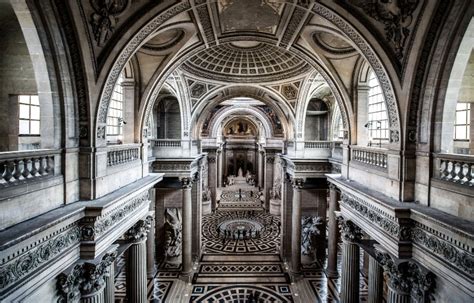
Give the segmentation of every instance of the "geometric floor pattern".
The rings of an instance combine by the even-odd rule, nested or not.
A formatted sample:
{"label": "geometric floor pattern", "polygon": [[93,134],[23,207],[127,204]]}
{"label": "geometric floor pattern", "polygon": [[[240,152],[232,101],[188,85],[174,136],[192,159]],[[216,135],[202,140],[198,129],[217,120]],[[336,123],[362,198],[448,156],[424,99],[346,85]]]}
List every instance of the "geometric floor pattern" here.
{"label": "geometric floor pattern", "polygon": [[267,303],[274,302],[294,302],[288,285],[247,285],[243,284],[243,285],[226,286],[218,285],[197,285],[193,286],[190,302],[220,302],[224,303],[229,302],[263,302]]}
{"label": "geometric floor pattern", "polygon": [[218,210],[240,210],[251,209],[255,210],[262,209],[263,203],[257,195],[258,191],[258,188],[251,187],[251,190],[242,190],[241,188],[234,190],[225,190],[222,192],[218,206]]}
{"label": "geometric floor pattern", "polygon": [[[203,216],[202,225],[202,231],[203,253],[210,253],[233,254],[248,253],[277,253],[280,241],[280,221],[279,217],[274,216],[263,211],[223,211],[219,210],[211,214]],[[237,239],[229,238],[225,239],[219,235],[219,231],[216,227],[220,225],[224,221],[243,218],[258,222],[264,227],[260,232],[260,237],[247,239]]]}

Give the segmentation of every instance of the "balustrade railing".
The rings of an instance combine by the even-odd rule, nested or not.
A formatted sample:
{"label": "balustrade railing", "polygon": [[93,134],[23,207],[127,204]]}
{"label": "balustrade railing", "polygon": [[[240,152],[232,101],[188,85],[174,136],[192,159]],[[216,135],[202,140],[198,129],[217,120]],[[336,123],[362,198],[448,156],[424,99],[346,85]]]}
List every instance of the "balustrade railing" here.
{"label": "balustrade railing", "polygon": [[23,182],[28,182],[31,180],[36,180],[50,176],[53,176],[55,172],[55,156],[59,156],[60,152],[59,150],[37,150],[33,151],[24,151],[0,153],[0,185],[7,186],[10,184],[15,184]]}
{"label": "balustrade railing", "polygon": [[331,148],[332,142],[330,141],[305,141],[305,148],[320,149],[322,149]]}
{"label": "balustrade railing", "polygon": [[380,150],[368,149],[357,147],[352,147],[351,160],[362,163],[366,165],[373,166],[378,168],[387,169],[387,155],[385,151]]}
{"label": "balustrade railing", "polygon": [[438,161],[438,178],[442,180],[459,184],[472,187],[474,186],[474,156],[457,155],[445,154],[439,154],[435,156]]}
{"label": "balustrade railing", "polygon": [[181,140],[179,139],[151,139],[152,145],[155,147],[181,147]]}
{"label": "balustrade railing", "polygon": [[109,147],[109,150],[107,152],[107,166],[113,166],[122,164],[140,159],[140,147],[137,145],[119,145],[117,146]]}

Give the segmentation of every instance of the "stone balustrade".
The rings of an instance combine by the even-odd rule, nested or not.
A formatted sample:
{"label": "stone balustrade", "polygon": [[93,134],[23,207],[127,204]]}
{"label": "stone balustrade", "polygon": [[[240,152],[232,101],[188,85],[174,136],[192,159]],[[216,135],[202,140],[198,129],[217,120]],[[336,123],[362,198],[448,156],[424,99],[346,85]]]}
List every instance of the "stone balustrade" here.
{"label": "stone balustrade", "polygon": [[151,139],[152,145],[155,147],[178,147],[178,148],[182,146],[181,144],[181,140],[179,139]]}
{"label": "stone balustrade", "polygon": [[380,169],[386,170],[388,165],[387,164],[387,153],[385,150],[379,149],[359,147],[352,146],[351,151],[351,160],[361,163],[365,165]]}
{"label": "stone balustrade", "polygon": [[134,161],[140,159],[140,145],[134,144],[129,144],[125,145],[121,145],[113,146],[108,147],[107,156],[107,166],[109,167],[118,165]]}
{"label": "stone balustrade", "polygon": [[0,154],[0,186],[7,186],[11,184],[16,184],[47,177],[55,175],[55,162],[60,160],[56,158],[60,156],[60,150],[35,150],[33,151],[24,151],[6,152]]}
{"label": "stone balustrade", "polygon": [[459,184],[464,186],[468,186],[470,187],[474,186],[474,156],[459,155],[449,154],[439,154],[435,155],[436,160],[435,162],[436,168],[435,177],[442,180]]}
{"label": "stone balustrade", "polygon": [[330,141],[305,141],[305,145],[304,146],[305,148],[320,149],[326,149],[331,148],[332,144],[332,142]]}

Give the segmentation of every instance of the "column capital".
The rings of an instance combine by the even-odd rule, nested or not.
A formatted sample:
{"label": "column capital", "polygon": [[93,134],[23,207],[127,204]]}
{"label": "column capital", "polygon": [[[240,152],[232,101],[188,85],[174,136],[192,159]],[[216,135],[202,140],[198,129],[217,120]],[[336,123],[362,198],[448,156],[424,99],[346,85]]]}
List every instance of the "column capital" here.
{"label": "column capital", "polygon": [[267,154],[266,157],[266,163],[271,164],[273,164],[275,160],[275,156],[273,155],[271,155]]}
{"label": "column capital", "polygon": [[400,294],[410,295],[417,302],[426,302],[426,299],[430,297],[435,287],[435,276],[434,274],[412,260],[398,260],[390,255],[390,254],[379,249],[376,249],[376,259],[383,268],[385,273],[389,277],[388,286],[394,291]]}
{"label": "column capital", "polygon": [[183,189],[187,188],[191,188],[193,183],[193,182],[192,178],[188,177],[184,177],[180,179],[181,184]]}
{"label": "column capital", "polygon": [[291,182],[294,189],[296,189],[301,190],[303,188],[305,180],[302,178],[292,178]]}
{"label": "column capital", "polygon": [[337,190],[337,186],[330,182],[328,182],[328,188],[331,190]]}
{"label": "column capital", "polygon": [[125,238],[131,242],[133,243],[137,243],[141,242],[146,241],[147,235],[151,227],[151,223],[153,219],[151,216],[147,216],[144,220],[140,220],[125,233]]}
{"label": "column capital", "polygon": [[76,302],[83,296],[92,296],[101,291],[105,285],[105,277],[110,275],[110,266],[115,260],[117,256],[116,250],[105,253],[100,260],[76,264],[69,272],[63,272],[59,274],[57,281],[57,286],[60,297],[58,301],[61,302]]}
{"label": "column capital", "polygon": [[337,219],[341,234],[342,239],[347,242],[354,243],[358,242],[361,239],[362,235],[361,229],[355,224],[351,221],[344,218],[340,213],[341,212],[335,212],[336,214],[336,219]]}

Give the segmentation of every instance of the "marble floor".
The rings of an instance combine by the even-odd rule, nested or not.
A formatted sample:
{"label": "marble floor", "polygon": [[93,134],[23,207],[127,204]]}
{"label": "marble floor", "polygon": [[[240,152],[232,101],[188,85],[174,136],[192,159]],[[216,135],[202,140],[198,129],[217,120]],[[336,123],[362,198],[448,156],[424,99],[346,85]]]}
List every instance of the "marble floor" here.
{"label": "marble floor", "polygon": [[[148,281],[148,297],[151,302],[297,302],[339,302],[340,279],[331,279],[326,276],[324,269],[325,265],[318,262],[303,266],[303,275],[293,282],[287,271],[288,267],[279,256],[280,218],[269,214],[260,208],[256,209],[237,208],[233,210],[225,208],[203,217],[203,227],[202,231],[203,251],[202,257],[194,266],[194,274],[190,280],[186,281],[179,278],[179,268],[170,268],[162,264],[158,265],[158,272]],[[262,227],[258,238],[244,237],[242,233],[223,237],[218,228],[225,222],[232,221],[241,222],[239,220],[252,220]],[[116,287],[116,302],[127,302],[126,295],[125,263],[121,257],[117,262]],[[360,302],[367,302],[367,278],[361,274],[360,285]],[[225,199],[230,200],[235,199],[235,192],[226,194]],[[340,271],[341,256],[339,252],[338,257],[338,263]]]}

